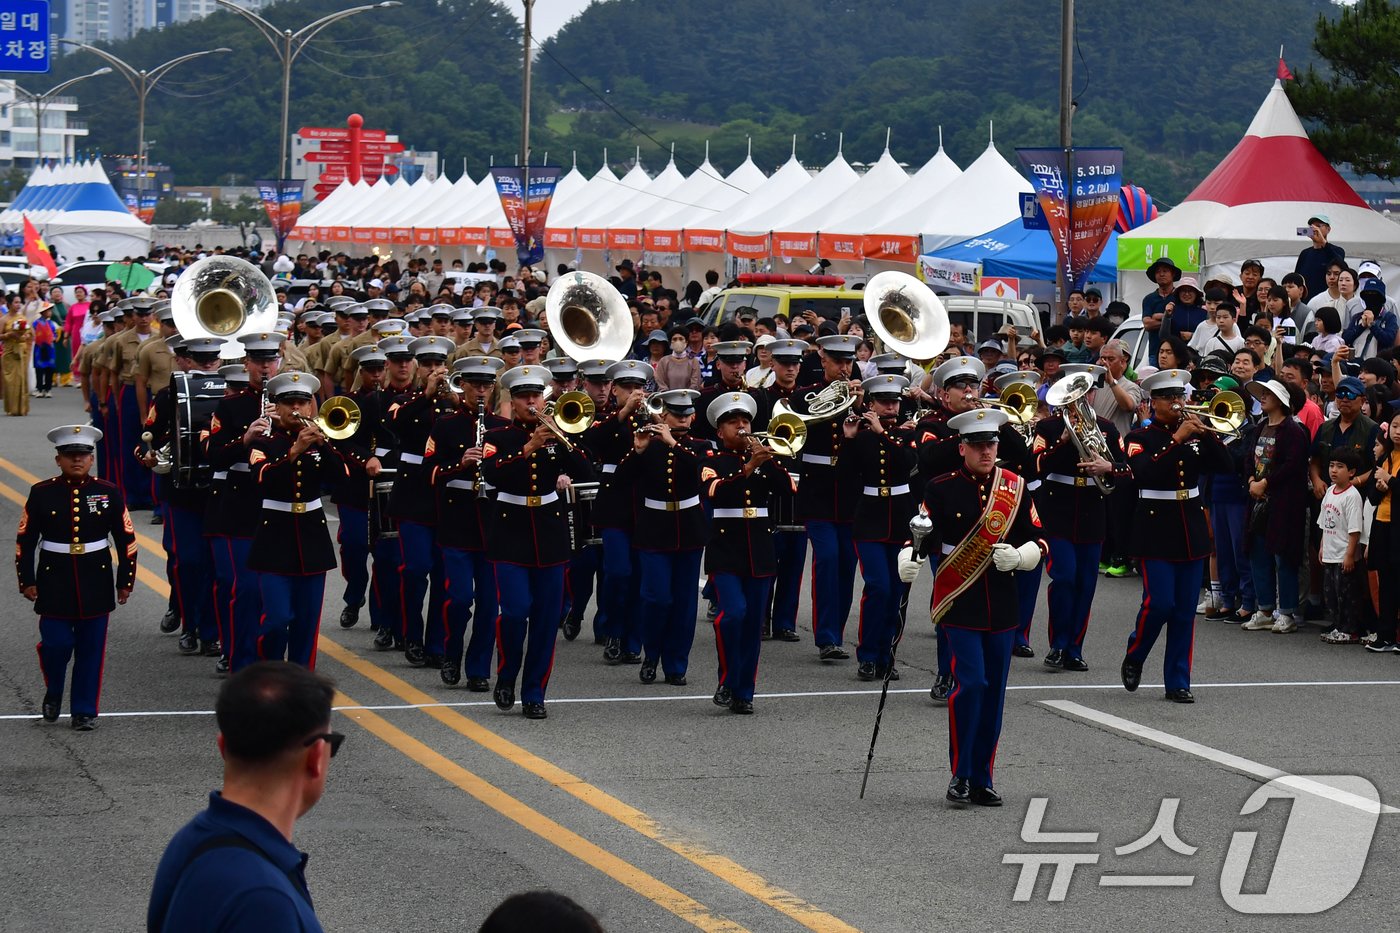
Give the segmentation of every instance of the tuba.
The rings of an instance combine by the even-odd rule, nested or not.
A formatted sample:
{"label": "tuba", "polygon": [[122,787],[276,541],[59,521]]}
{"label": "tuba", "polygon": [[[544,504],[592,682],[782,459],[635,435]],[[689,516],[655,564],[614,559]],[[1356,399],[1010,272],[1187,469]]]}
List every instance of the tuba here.
{"label": "tuba", "polygon": [[545,315],[551,337],[564,355],[574,359],[623,359],[631,347],[633,330],[631,315],[623,295],[605,279],[593,273],[575,271],[558,278],[549,290],[546,298]]}
{"label": "tuba", "polygon": [[[1112,460],[1106,439],[1098,425],[1096,414],[1086,400],[1087,393],[1094,387],[1095,378],[1087,372],[1076,372],[1058,381],[1047,390],[1046,404],[1061,411],[1066,428],[1082,460],[1100,458]],[[1095,475],[1092,479],[1100,492],[1107,494],[1113,491],[1113,484],[1103,477]]]}
{"label": "tuba", "polygon": [[865,313],[872,327],[888,350],[917,361],[930,360],[942,353],[947,346],[951,334],[948,314],[941,301],[926,284],[913,276],[897,271],[884,271],[873,276],[865,286],[863,301]]}
{"label": "tuba", "polygon": [[215,255],[194,263],[179,276],[170,297],[175,327],[183,338],[216,337],[232,340],[245,334],[275,330],[278,314],[276,298],[271,282],[257,267],[241,259],[225,255]]}

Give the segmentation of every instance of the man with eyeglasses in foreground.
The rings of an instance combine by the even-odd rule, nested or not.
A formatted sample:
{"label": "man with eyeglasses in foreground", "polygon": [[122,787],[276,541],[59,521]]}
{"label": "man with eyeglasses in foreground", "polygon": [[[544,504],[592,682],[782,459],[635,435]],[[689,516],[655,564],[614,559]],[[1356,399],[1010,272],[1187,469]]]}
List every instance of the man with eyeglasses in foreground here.
{"label": "man with eyeglasses in foreground", "polygon": [[319,801],[324,791],[328,766],[345,737],[329,730],[334,689],[329,680],[288,661],[257,662],[234,675],[222,687],[216,704],[217,744],[224,761],[223,789],[211,793],[209,807],[176,833],[158,865],[147,917],[147,931],[321,931],[304,877],[307,856],[290,842],[295,822]]}

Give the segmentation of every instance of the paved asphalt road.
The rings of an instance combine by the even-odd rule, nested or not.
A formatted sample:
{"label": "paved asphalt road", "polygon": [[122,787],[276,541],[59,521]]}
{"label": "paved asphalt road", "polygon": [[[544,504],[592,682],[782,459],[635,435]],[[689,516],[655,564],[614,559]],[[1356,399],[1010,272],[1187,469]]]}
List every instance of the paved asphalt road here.
{"label": "paved asphalt road", "polygon": [[[1315,929],[1318,919],[1247,915],[1228,907],[1219,878],[1235,831],[1258,833],[1243,892],[1322,890],[1346,859],[1347,848],[1328,849],[1336,828],[1371,822],[1366,802],[1317,784],[1243,817],[1241,807],[1275,773],[1365,776],[1387,803],[1400,805],[1395,739],[1400,658],[1320,644],[1312,627],[1286,637],[1200,622],[1195,651],[1195,706],[1165,703],[1155,663],[1135,695],[1118,685],[1117,667],[1140,594],[1136,579],[1102,580],[1088,637],[1088,674],[1049,671],[1038,659],[1015,661],[995,779],[1007,805],[999,811],[945,807],[947,713],[928,699],[935,640],[916,610],[901,656],[904,677],[888,706],[868,795],[857,798],[878,693],[855,679],[855,661],[822,666],[805,627],[803,644],[764,644],[756,716],[734,717],[709,703],[715,663],[711,628],[700,622],[688,687],[641,686],[632,667],[605,667],[589,638],[559,643],[545,723],[498,712],[485,696],[442,688],[436,675],[371,649],[368,628],[339,629],[338,580],[331,578],[319,666],[345,694],[334,728],[348,733],[321,804],[297,826],[318,911],[328,930],[474,930],[493,905],[514,890],[559,888],[595,911],[609,930],[814,930],[1043,929],[1060,922],[1087,930]],[[210,711],[218,683],[208,659],[182,657],[155,626],[165,606],[157,531],[137,513],[145,575],[130,603],[112,618],[100,729],[87,735],[40,722],[35,617],[12,586],[0,592],[0,930],[140,930],[154,866],[169,836],[200,808],[221,777]],[[0,522],[13,528],[27,483],[53,471],[45,430],[81,418],[76,391],[60,389],[25,418],[0,420]],[[1332,929],[1394,929],[1394,878],[1400,866],[1393,815],[1379,820],[1359,884],[1325,916]],[[1016,900],[1020,865],[1003,862],[1006,853],[1074,853],[1097,862],[1078,866],[1061,903],[1051,903],[1051,868],[1042,869],[1029,897]],[[1194,855],[1176,854],[1161,841],[1130,855],[1114,852],[1148,833],[1165,798],[1179,799],[1175,831]],[[1044,799],[1043,831],[1097,833],[1086,842],[1038,842],[1022,821]],[[1323,816],[1287,846],[1271,888],[1270,875],[1291,812],[1301,826],[1303,811]],[[1189,876],[1189,885],[1120,888],[1111,878],[1144,875]],[[923,577],[910,605],[927,606],[929,579]],[[1043,600],[1034,639],[1044,650]]]}

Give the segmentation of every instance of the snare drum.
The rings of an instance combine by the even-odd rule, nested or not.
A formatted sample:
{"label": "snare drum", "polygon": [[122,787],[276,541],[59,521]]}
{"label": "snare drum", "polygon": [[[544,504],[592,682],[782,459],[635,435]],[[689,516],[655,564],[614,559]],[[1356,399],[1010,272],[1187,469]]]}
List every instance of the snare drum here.
{"label": "snare drum", "polygon": [[592,510],[601,484],[597,482],[572,483],[568,496],[569,509],[567,515],[569,527],[571,550],[576,553],[586,547],[602,543],[599,531],[592,522]]}
{"label": "snare drum", "polygon": [[399,535],[396,519],[390,514],[390,502],[394,485],[394,470],[383,470],[380,475],[371,481],[371,499],[368,516],[369,540],[371,547],[380,540],[398,539]]}
{"label": "snare drum", "polygon": [[[797,503],[795,491],[782,491],[775,494],[772,501],[772,514],[774,518],[775,530],[779,532],[791,532],[804,533],[806,527],[797,520]],[[796,474],[791,474],[794,490],[801,478]]]}

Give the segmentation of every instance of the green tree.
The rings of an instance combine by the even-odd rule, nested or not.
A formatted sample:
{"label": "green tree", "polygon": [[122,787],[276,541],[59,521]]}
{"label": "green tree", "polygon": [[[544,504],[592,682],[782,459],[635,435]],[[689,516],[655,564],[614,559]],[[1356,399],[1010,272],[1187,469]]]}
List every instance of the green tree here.
{"label": "green tree", "polygon": [[172,198],[165,198],[157,203],[153,220],[156,225],[183,226],[205,218],[206,212],[204,204],[200,201]]}
{"label": "green tree", "polygon": [[221,199],[214,201],[209,212],[209,217],[217,223],[227,225],[238,225],[241,229],[244,225],[263,223],[267,221],[266,212],[261,201],[246,194],[241,196],[235,204]]}
{"label": "green tree", "polygon": [[1327,73],[1309,66],[1288,89],[1290,98],[1301,116],[1317,125],[1310,138],[1330,161],[1351,163],[1357,171],[1390,179],[1400,177],[1400,8],[1385,0],[1363,0],[1343,10],[1335,21],[1319,16],[1313,48],[1328,63]]}

